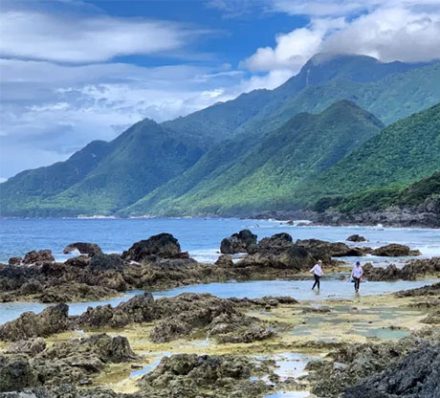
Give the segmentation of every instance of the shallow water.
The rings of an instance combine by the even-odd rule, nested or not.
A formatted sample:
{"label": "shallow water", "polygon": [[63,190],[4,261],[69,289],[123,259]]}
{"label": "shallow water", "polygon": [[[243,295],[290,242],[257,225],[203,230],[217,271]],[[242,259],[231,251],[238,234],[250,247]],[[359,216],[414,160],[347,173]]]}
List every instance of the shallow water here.
{"label": "shallow water", "polygon": [[331,279],[326,280],[324,278],[321,282],[321,288],[320,292],[311,290],[312,280],[293,280],[289,281],[283,280],[254,281],[242,282],[211,283],[185,286],[163,291],[156,292],[155,297],[171,297],[185,292],[200,293],[208,293],[223,298],[237,297],[238,298],[257,298],[267,296],[291,296],[298,300],[316,301],[320,301],[328,299],[353,299],[362,296],[376,295],[395,292],[401,290],[410,289],[419,287],[434,283],[437,280],[411,281],[375,282],[365,282],[361,284],[360,294],[356,296],[352,284],[346,281],[342,281]]}
{"label": "shallow water", "polygon": [[[279,280],[215,283],[192,285],[161,291],[153,292],[154,297],[173,297],[185,292],[198,293],[208,293],[223,298],[235,297],[240,298],[258,298],[266,296],[291,296],[298,300],[302,300],[318,302],[328,299],[355,299],[363,295],[375,295],[395,292],[401,290],[415,288],[434,283],[437,280],[381,282],[366,282],[361,284],[361,295],[355,295],[352,284],[342,281],[329,279],[321,281],[321,292],[311,290],[312,281],[304,280],[295,280],[289,281]],[[11,303],[0,303],[0,324],[17,318],[22,313],[27,311],[40,312],[48,305],[37,303],[30,303],[15,302]],[[143,294],[143,291],[134,290],[114,298],[97,301],[73,303],[69,303],[69,315],[78,315],[84,312],[89,307],[108,304],[115,306],[122,302],[127,300],[136,295]]]}
{"label": "shallow water", "polygon": [[[394,242],[408,245],[412,248],[419,248],[425,256],[440,255],[440,231],[436,229],[408,228],[349,227],[293,226],[278,221],[258,220],[196,218],[192,219],[167,218],[153,219],[4,219],[0,220],[0,261],[6,262],[9,257],[22,255],[33,249],[51,249],[57,259],[62,260],[67,257],[61,253],[65,246],[75,241],[96,242],[107,252],[121,252],[130,247],[132,243],[161,232],[170,232],[178,238],[183,250],[189,251],[197,260],[211,262],[217,258],[220,243],[223,238],[244,228],[249,228],[260,238],[281,232],[289,232],[295,240],[313,238],[331,241],[343,241],[350,235],[356,233],[364,236],[370,241],[359,245],[375,247]],[[388,259],[369,258],[374,262],[382,262]]]}

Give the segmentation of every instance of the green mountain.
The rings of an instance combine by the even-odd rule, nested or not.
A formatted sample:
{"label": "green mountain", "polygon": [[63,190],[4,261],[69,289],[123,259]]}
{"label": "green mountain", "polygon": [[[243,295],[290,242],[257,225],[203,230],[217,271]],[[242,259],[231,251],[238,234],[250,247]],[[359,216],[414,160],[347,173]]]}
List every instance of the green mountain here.
{"label": "green mountain", "polygon": [[[2,214],[15,215],[66,215],[89,214],[109,214],[136,201],[152,190],[185,170],[196,162],[205,151],[197,140],[183,134],[178,135],[149,120],[145,120],[134,125],[110,143],[98,143],[102,148],[98,158],[90,155],[98,144],[91,144],[65,162],[41,169],[21,173],[1,185]],[[62,180],[68,175],[74,176],[66,181]],[[22,185],[21,191],[16,190]]]}
{"label": "green mountain", "polygon": [[[389,126],[378,135],[367,142],[361,147],[339,162],[331,169],[300,187],[296,194],[298,198],[307,199],[310,203],[318,196],[325,196],[318,204],[318,210],[324,210],[332,205],[346,211],[383,206],[400,201],[410,203],[418,195],[412,196],[411,192],[421,192],[427,188],[434,188],[429,179],[417,185],[417,181],[430,176],[440,170],[440,104],[401,120]],[[408,188],[412,183],[416,183],[412,188]]]}
{"label": "green mountain", "polygon": [[[275,90],[256,90],[224,103],[219,103],[200,111],[159,125],[149,120],[140,121],[111,142],[93,142],[67,160],[48,167],[23,172],[0,185],[0,215],[50,216],[88,214],[128,214],[141,212],[158,213],[175,211],[184,214],[200,210],[211,212],[234,211],[245,212],[272,205],[280,207],[310,203],[310,191],[303,189],[302,184],[314,175],[321,173],[371,136],[362,128],[350,135],[334,120],[328,120],[328,125],[320,124],[312,114],[326,113],[335,102],[347,100],[373,114],[384,123],[388,124],[440,102],[440,61],[423,64],[382,63],[371,57],[348,55],[340,56],[321,54],[312,58],[299,73]],[[298,199],[294,192],[304,192],[305,196]],[[314,141],[299,138],[308,136],[315,137]],[[325,192],[331,199],[336,193]],[[360,109],[351,105],[356,112],[363,113]]]}
{"label": "green mountain", "polygon": [[289,204],[291,196],[297,185],[311,175],[323,172],[380,131],[383,125],[377,118],[348,101],[341,101],[332,105],[319,115],[304,113],[298,114],[280,128],[266,135],[255,144],[246,146],[246,142],[242,141],[237,145],[223,145],[221,150],[215,150],[214,156],[209,152],[187,172],[154,191],[124,211],[129,214],[161,213],[170,214],[244,214],[255,211],[285,208]]}

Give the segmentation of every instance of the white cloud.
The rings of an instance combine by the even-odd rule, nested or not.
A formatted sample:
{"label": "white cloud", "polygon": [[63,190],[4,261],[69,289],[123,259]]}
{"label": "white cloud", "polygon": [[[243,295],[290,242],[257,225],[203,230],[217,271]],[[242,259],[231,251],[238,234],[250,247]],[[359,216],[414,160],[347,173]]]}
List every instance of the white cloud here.
{"label": "white cloud", "polygon": [[8,152],[7,156],[1,156],[0,162],[1,176],[8,177],[25,168],[35,167],[67,158],[71,153],[94,139],[110,140],[134,123],[147,117],[160,121],[187,114],[217,102],[229,99],[239,94],[238,90],[243,74],[223,66],[218,69],[181,65],[146,68],[127,64],[113,63],[86,65],[60,65],[47,62],[0,59],[1,91],[0,135],[2,150]]}
{"label": "white cloud", "polygon": [[373,56],[385,62],[397,60],[408,62],[428,61],[440,58],[440,0],[390,0],[386,1],[368,0],[363,2],[349,1],[328,2],[323,0],[311,1],[300,1],[274,0],[274,9],[294,14],[303,14],[312,17],[308,26],[295,29],[286,34],[277,35],[275,46],[260,48],[241,64],[252,71],[265,71],[269,73],[268,78],[276,71],[289,71],[293,74],[297,73],[307,60],[315,54],[321,52],[358,54]]}
{"label": "white cloud", "polygon": [[300,28],[294,30],[289,33],[277,36],[276,41],[276,45],[274,48],[268,47],[260,48],[242,64],[252,71],[271,71],[279,69],[285,70],[289,70],[294,73],[298,71],[310,57],[314,55],[319,49],[325,37],[334,30],[342,28],[346,24],[342,18],[336,19],[322,19],[313,21],[308,27]]}
{"label": "white cloud", "polygon": [[109,17],[104,15],[79,16],[67,16],[40,12],[28,9],[12,10],[0,13],[0,55],[6,57],[76,63],[97,62],[108,60],[118,56],[138,54],[154,54],[174,51],[186,46],[191,39],[204,32],[190,29],[173,22]]}

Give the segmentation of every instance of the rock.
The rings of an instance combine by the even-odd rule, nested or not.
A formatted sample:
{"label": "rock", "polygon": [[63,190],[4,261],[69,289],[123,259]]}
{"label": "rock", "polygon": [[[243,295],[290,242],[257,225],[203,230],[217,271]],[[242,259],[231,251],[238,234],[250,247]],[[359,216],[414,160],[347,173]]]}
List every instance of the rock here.
{"label": "rock", "polygon": [[370,252],[372,250],[369,248],[361,248],[351,247],[344,243],[340,242],[329,242],[316,239],[309,239],[305,240],[298,240],[296,244],[309,250],[316,257],[320,259],[325,262],[328,262],[331,257],[359,256],[362,256]]}
{"label": "rock", "polygon": [[258,319],[246,316],[236,309],[236,304],[231,300],[222,299],[206,294],[196,294],[186,293],[173,298],[163,298],[156,301],[155,318],[161,320],[155,324],[150,336],[153,342],[167,342],[194,333],[203,331],[216,338],[219,342],[226,341],[246,342],[271,337],[274,333],[262,327]]}
{"label": "rock", "polygon": [[358,234],[354,234],[347,237],[346,241],[356,242],[366,242],[367,240],[366,238]]}
{"label": "rock", "polygon": [[257,236],[247,229],[246,229],[234,234],[227,238],[224,238],[221,242],[220,249],[221,253],[226,254],[232,254],[244,252],[248,252],[249,247],[256,244],[257,240]]}
{"label": "rock", "polygon": [[411,261],[406,264],[400,269],[393,264],[389,265],[387,268],[373,267],[370,263],[363,266],[364,274],[369,280],[376,281],[389,281],[401,279],[406,280],[415,280],[420,277],[428,275],[437,276],[440,271],[440,258],[433,258],[431,259],[420,259]]}
{"label": "rock", "polygon": [[25,312],[16,320],[8,322],[0,326],[0,340],[16,341],[33,337],[44,337],[49,335],[67,330],[68,326],[68,306],[65,304],[59,304],[48,308],[39,314],[37,315],[32,312]]}
{"label": "rock", "polygon": [[163,233],[153,236],[148,239],[137,242],[127,251],[122,254],[122,258],[129,261],[141,262],[147,260],[155,260],[158,258],[177,258],[188,257],[187,253],[182,253],[178,240],[168,233]]}
{"label": "rock", "polygon": [[293,247],[293,239],[289,234],[285,233],[280,233],[272,235],[271,237],[266,237],[259,241],[257,245],[251,247],[250,254],[260,253],[267,254],[267,253],[274,254],[279,254]]}
{"label": "rock", "polygon": [[20,291],[23,295],[33,295],[42,292],[44,288],[40,282],[35,280],[31,280],[31,281],[25,283],[21,286]]}
{"label": "rock", "polygon": [[[259,374],[259,368],[245,357],[206,355],[198,356],[194,354],[177,354],[170,357],[164,357],[156,369],[151,373],[143,377],[140,383],[140,389],[146,396],[179,397],[191,398],[212,396],[217,398],[236,397],[247,397],[262,396],[270,388],[261,380],[251,380],[251,376]],[[213,392],[207,396],[207,391]]]}
{"label": "rock", "polygon": [[425,345],[404,356],[400,361],[393,363],[386,367],[382,373],[371,374],[365,379],[355,386],[347,389],[343,394],[343,398],[356,398],[360,397],[383,398],[392,398],[396,397],[407,398],[427,398],[440,397],[440,345]]}
{"label": "rock", "polygon": [[122,270],[125,263],[123,259],[117,254],[104,254],[96,254],[91,258],[89,267],[96,270]]}
{"label": "rock", "polygon": [[372,254],[378,256],[394,257],[401,256],[417,256],[421,254],[420,251],[416,250],[411,250],[408,246],[399,244],[393,244],[395,243],[387,245],[386,245],[373,250]]}
{"label": "rock", "polygon": [[75,250],[79,251],[80,254],[86,255],[90,257],[92,257],[96,255],[103,254],[103,253],[101,249],[97,244],[91,243],[80,242],[76,242],[68,245],[64,248],[63,252],[64,254],[68,254]]}
{"label": "rock", "polygon": [[85,268],[85,267],[89,266],[91,262],[91,258],[87,255],[79,255],[79,256],[67,259],[65,262],[65,265],[71,267]]}
{"label": "rock", "polygon": [[27,265],[32,264],[41,264],[47,262],[51,262],[55,261],[55,259],[52,254],[51,250],[43,250],[35,251],[35,250],[27,253],[24,257],[22,262]]}
{"label": "rock", "polygon": [[17,266],[21,264],[22,262],[22,258],[20,257],[10,257],[8,261],[8,265]]}
{"label": "rock", "polygon": [[144,295],[136,296],[126,302],[120,304],[113,309],[110,305],[100,306],[93,308],[89,307],[86,311],[75,320],[75,324],[81,327],[95,328],[106,327],[122,327],[127,325],[130,323],[136,323],[149,322],[155,318],[155,306],[153,296],[149,293],[145,293]]}
{"label": "rock", "polygon": [[27,354],[33,356],[45,350],[46,346],[45,340],[41,336],[36,338],[32,338],[27,340],[21,340],[14,343],[9,346],[6,351],[7,353],[20,354]]}
{"label": "rock", "polygon": [[230,268],[234,266],[233,260],[231,256],[229,255],[223,254],[219,256],[219,257],[215,263],[215,265],[219,266],[220,267]]}
{"label": "rock", "polygon": [[0,354],[0,392],[21,390],[24,388],[35,385],[37,383],[37,379],[26,356],[21,355],[7,356]]}

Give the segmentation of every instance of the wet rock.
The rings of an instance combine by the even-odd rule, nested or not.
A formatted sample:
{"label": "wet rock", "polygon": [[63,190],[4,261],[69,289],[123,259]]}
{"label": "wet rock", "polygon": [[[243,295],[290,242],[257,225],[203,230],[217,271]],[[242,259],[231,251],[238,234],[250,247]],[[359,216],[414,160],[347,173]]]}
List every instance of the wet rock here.
{"label": "wet rock", "polygon": [[124,266],[125,262],[119,255],[115,254],[105,254],[101,253],[99,254],[95,254],[91,259],[90,264],[90,268],[97,270],[121,270]]}
{"label": "wet rock", "polygon": [[385,268],[378,267],[374,267],[372,264],[368,263],[363,266],[364,273],[364,277],[371,281],[391,281],[401,279],[401,270],[399,269],[393,264],[390,265]]}
{"label": "wet rock", "polygon": [[30,281],[25,283],[21,286],[20,291],[23,295],[33,295],[42,292],[44,288],[42,284],[38,281],[36,280],[32,280]]}
{"label": "wet rock", "polygon": [[[110,289],[104,286],[73,282],[68,282],[70,283],[56,284],[45,287],[43,292],[36,297],[43,303],[57,303],[89,300],[91,301],[100,299],[104,297],[108,297],[116,295],[118,291]],[[107,280],[102,280],[102,284],[107,284]]]}
{"label": "wet rock", "polygon": [[352,242],[366,242],[367,240],[366,238],[358,234],[354,234],[352,235],[348,236],[346,240]]}
{"label": "wet rock", "polygon": [[32,264],[41,264],[47,262],[51,262],[55,261],[55,259],[52,254],[51,250],[42,250],[36,251],[35,250],[28,252],[24,257],[22,262],[27,265]]}
{"label": "wet rock", "polygon": [[410,353],[400,360],[386,367],[382,373],[371,375],[357,385],[347,389],[343,395],[343,398],[356,398],[360,397],[383,398],[392,398],[396,397],[407,398],[427,398],[440,397],[440,345],[425,345]]}
{"label": "wet rock", "polygon": [[393,243],[393,244],[386,245],[373,250],[372,254],[379,256],[391,257],[406,256],[417,256],[421,254],[419,250],[411,250],[409,246],[398,244]]}
{"label": "wet rock", "polygon": [[397,298],[398,297],[412,297],[429,296],[433,296],[440,295],[440,283],[436,283],[436,284],[424,286],[419,288],[400,291],[396,293]]}
{"label": "wet rock", "polygon": [[233,260],[231,256],[229,255],[223,254],[219,256],[219,257],[215,263],[215,265],[219,266],[220,267],[230,268],[234,266]]}
{"label": "wet rock", "polygon": [[122,258],[129,261],[141,262],[147,260],[154,260],[157,258],[173,258],[188,257],[187,253],[182,253],[178,240],[168,233],[162,233],[157,235],[153,236],[146,240],[139,241],[132,245],[130,249],[122,254]]}
{"label": "wet rock", "polygon": [[257,244],[257,236],[247,229],[244,229],[239,232],[234,234],[227,238],[224,238],[221,242],[220,249],[221,253],[226,254],[244,253],[248,252],[250,246]]}
{"label": "wet rock", "polygon": [[70,258],[65,261],[65,265],[71,267],[85,268],[86,267],[90,265],[91,259],[88,255],[81,255],[76,257]]}
{"label": "wet rock", "polygon": [[49,335],[67,330],[68,326],[68,306],[65,304],[58,304],[58,305],[45,309],[44,311],[37,315],[32,312],[25,312],[16,320],[12,321],[0,326],[0,340],[16,341],[33,337],[44,337]]}
{"label": "wet rock", "polygon": [[103,254],[102,250],[101,249],[97,244],[91,243],[80,242],[76,242],[68,245],[64,248],[63,252],[64,254],[68,254],[76,250],[81,254],[86,255],[90,257],[92,257],[96,255]]}
{"label": "wet rock", "polygon": [[8,261],[8,265],[17,266],[21,264],[22,262],[22,258],[20,257],[10,257]]}
{"label": "wet rock", "polygon": [[369,280],[376,281],[389,281],[401,279],[406,280],[415,280],[419,277],[422,277],[428,275],[437,275],[440,271],[440,258],[433,258],[431,259],[421,259],[411,261],[406,264],[400,269],[393,264],[392,264],[385,268],[377,267],[373,267],[370,263],[363,266],[364,274]]}
{"label": "wet rock", "polygon": [[21,390],[24,388],[35,385],[37,382],[36,376],[32,369],[28,359],[26,356],[20,355],[8,356],[0,354],[0,392]]}
{"label": "wet rock", "polygon": [[274,255],[279,254],[293,247],[293,240],[291,236],[287,233],[280,233],[272,235],[271,237],[266,237],[259,241],[257,245],[251,247],[250,254],[260,253],[263,254],[272,254]]}

